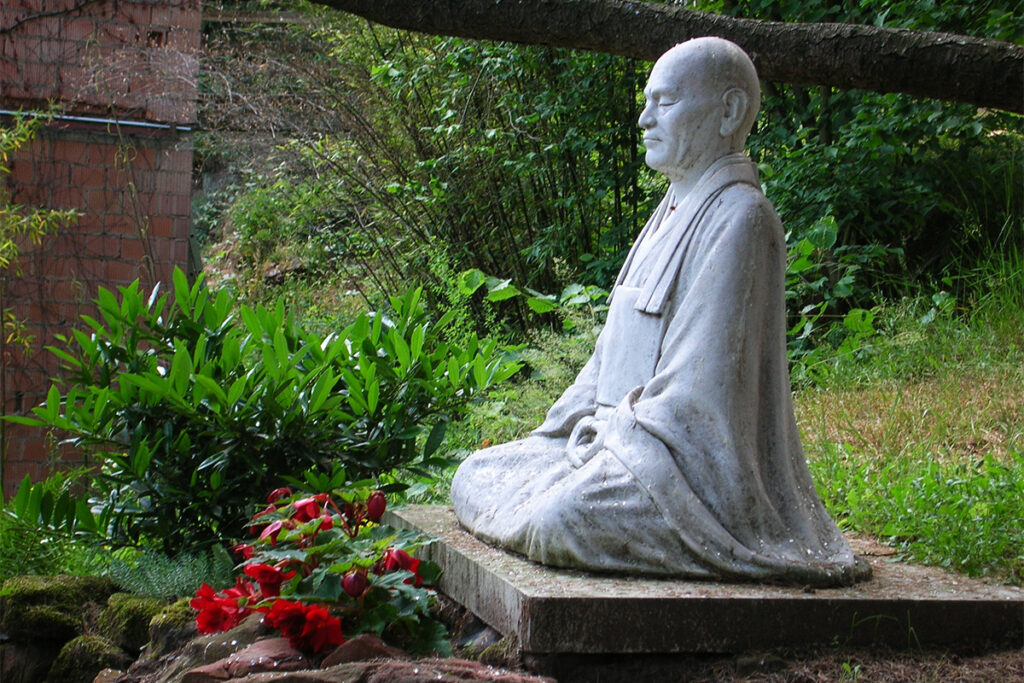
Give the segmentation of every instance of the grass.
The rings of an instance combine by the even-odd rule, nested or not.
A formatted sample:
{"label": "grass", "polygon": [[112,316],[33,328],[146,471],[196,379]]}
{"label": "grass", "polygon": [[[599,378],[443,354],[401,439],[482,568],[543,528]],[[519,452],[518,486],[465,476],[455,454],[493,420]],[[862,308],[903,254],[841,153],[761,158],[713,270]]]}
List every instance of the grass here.
{"label": "grass", "polygon": [[953,308],[928,321],[929,301],[906,302],[880,314],[889,323],[885,334],[873,340],[871,352],[840,361],[825,384],[803,388],[795,394],[795,405],[806,453],[822,499],[844,528],[875,536],[895,546],[908,558],[1008,583],[1024,584],[1024,396],[1024,375],[1024,271],[994,267],[999,276],[969,310]]}

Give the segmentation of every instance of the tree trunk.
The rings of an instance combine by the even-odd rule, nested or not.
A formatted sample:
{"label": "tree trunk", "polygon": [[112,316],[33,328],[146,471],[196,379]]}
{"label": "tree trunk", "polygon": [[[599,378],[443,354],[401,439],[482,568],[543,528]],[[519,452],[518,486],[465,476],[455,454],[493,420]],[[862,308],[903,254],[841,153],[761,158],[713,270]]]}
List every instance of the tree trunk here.
{"label": "tree trunk", "polygon": [[628,0],[312,0],[316,3],[349,12],[382,24],[427,33],[591,50],[652,60],[677,43],[699,36],[717,36],[736,42],[750,54],[763,80],[902,93],[1024,113],[1024,48],[1011,43],[951,34],[833,23],[785,23],[736,18],[685,9],[681,6]]}

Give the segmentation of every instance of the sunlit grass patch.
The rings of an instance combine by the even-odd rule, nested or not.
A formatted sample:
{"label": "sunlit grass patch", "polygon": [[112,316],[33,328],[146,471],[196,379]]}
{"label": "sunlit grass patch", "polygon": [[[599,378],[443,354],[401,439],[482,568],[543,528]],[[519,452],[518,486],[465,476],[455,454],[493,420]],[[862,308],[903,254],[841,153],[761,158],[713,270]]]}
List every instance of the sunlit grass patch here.
{"label": "sunlit grass patch", "polygon": [[832,444],[820,447],[809,463],[823,501],[844,528],[874,535],[897,547],[908,558],[933,564],[974,576],[983,576],[1019,584],[1024,582],[1024,527],[1021,523],[1021,512],[1024,508],[1024,454],[1014,453],[999,462],[991,457],[970,459],[962,462],[942,462],[928,449],[906,449],[894,457],[878,458],[843,445]]}
{"label": "sunlit grass patch", "polygon": [[846,387],[819,387],[800,392],[795,400],[806,448],[812,457],[820,444],[845,444],[878,458],[884,458],[908,449],[924,449],[943,462],[962,462],[966,459],[989,456],[1001,461],[1013,453],[1024,451],[1024,367],[1003,366],[984,373],[961,373],[951,369],[950,373],[917,381],[890,380]]}

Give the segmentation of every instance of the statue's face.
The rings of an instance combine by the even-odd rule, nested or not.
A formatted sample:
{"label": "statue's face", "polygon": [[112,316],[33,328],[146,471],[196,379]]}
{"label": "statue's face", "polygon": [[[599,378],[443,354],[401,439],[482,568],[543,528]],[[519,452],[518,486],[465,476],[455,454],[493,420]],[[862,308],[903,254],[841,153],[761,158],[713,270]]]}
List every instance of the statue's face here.
{"label": "statue's face", "polygon": [[645,161],[649,167],[666,175],[670,181],[678,180],[692,173],[701,173],[722,154],[722,138],[720,131],[723,112],[721,98],[698,70],[698,60],[686,50],[677,47],[664,55],[654,66],[644,93],[647,101],[638,122],[644,132],[643,138],[646,149]]}

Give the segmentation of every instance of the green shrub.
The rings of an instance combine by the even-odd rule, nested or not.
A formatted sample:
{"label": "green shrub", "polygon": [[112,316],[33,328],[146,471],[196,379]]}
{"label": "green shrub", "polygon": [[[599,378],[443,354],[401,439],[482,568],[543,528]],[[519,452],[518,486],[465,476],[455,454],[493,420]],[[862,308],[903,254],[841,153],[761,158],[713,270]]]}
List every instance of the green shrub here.
{"label": "green shrub", "polygon": [[51,349],[65,364],[66,391],[51,386],[46,403],[34,410],[36,418],[8,418],[18,422],[63,430],[74,444],[91,451],[99,463],[95,471],[97,530],[117,544],[137,544],[147,539],[175,552],[242,535],[254,490],[273,489],[286,477],[312,468],[330,472],[336,460],[356,479],[393,471],[419,473],[431,465],[448,421],[484,390],[514,373],[517,367],[501,359],[495,345],[470,336],[462,348],[441,341],[440,333],[447,321],[431,322],[420,302],[419,289],[391,299],[392,311],[361,315],[345,329],[324,337],[301,329],[280,302],[273,308],[235,308],[229,291],[209,292],[199,280],[190,288],[182,272],[175,271],[173,301],[155,291],[147,300],[136,283],[120,289],[120,299],[101,288],[97,302],[99,319],[84,317],[91,335],[76,329],[64,348]]}

